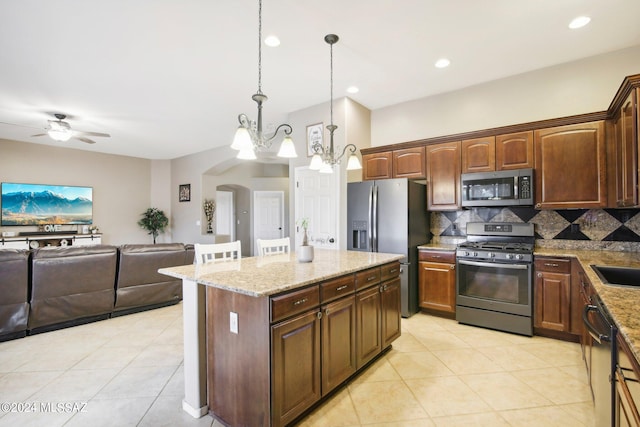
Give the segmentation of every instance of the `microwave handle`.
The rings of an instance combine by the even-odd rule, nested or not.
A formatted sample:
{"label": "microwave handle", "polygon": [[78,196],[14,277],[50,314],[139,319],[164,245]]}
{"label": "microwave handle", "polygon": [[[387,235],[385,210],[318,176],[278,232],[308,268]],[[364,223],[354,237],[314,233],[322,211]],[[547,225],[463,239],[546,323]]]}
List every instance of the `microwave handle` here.
{"label": "microwave handle", "polygon": [[520,185],[519,178],[520,177],[516,176],[514,178],[514,199],[516,199],[516,200],[520,198],[519,195],[519,187]]}

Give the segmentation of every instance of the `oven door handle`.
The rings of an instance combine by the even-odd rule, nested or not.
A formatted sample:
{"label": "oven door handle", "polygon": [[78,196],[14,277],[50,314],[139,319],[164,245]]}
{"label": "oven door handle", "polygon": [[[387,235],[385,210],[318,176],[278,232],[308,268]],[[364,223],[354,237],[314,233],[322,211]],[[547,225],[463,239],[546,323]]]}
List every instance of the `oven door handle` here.
{"label": "oven door handle", "polygon": [[462,260],[458,260],[458,263],[465,265],[483,267],[495,268],[499,266],[501,268],[519,270],[525,270],[530,268],[530,264],[521,264],[499,263],[493,263],[472,261]]}

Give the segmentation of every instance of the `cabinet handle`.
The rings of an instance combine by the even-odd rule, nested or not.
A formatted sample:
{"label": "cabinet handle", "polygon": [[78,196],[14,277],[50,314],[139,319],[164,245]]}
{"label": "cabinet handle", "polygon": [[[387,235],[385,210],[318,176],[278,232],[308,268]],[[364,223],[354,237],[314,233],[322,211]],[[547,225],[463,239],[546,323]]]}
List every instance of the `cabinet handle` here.
{"label": "cabinet handle", "polygon": [[304,303],[307,302],[308,299],[306,298],[304,298],[300,300],[294,302],[293,305],[296,306]]}
{"label": "cabinet handle", "polygon": [[380,292],[385,292],[387,289],[388,285],[384,285],[380,286]]}
{"label": "cabinet handle", "polygon": [[537,277],[539,278],[543,277],[543,274],[541,273],[537,273]]}
{"label": "cabinet handle", "polygon": [[394,273],[395,273],[399,270],[395,268],[393,269],[391,269],[389,273],[391,274]]}
{"label": "cabinet handle", "polygon": [[541,203],[536,203],[535,207],[539,209],[540,207],[541,209]]}
{"label": "cabinet handle", "polygon": [[323,316],[321,311],[320,310],[317,314],[317,319],[321,319],[322,317]]}
{"label": "cabinet handle", "polygon": [[544,263],[544,266],[551,267],[557,267],[560,265],[556,263]]}
{"label": "cabinet handle", "polygon": [[342,286],[341,286],[337,288],[336,287],[336,291],[340,291],[345,289],[349,286],[348,285],[344,285]]}
{"label": "cabinet handle", "polygon": [[325,315],[327,315],[328,317],[329,313],[329,309],[327,308],[325,311]]}
{"label": "cabinet handle", "polygon": [[432,255],[432,258],[438,259],[436,258],[441,258],[441,256],[439,255]]}
{"label": "cabinet handle", "polygon": [[367,281],[371,281],[376,279],[376,276],[371,276],[367,278]]}
{"label": "cabinet handle", "polygon": [[450,267],[451,270],[454,270],[455,269],[455,265],[453,264],[451,264]]}

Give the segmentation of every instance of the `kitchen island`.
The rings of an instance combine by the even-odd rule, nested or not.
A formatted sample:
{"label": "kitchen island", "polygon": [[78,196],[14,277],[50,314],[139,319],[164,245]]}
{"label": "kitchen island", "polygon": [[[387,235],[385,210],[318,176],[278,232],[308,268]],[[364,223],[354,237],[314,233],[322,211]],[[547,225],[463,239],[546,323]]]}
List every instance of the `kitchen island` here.
{"label": "kitchen island", "polygon": [[183,286],[185,396],[182,408],[196,418],[208,413],[228,425],[267,425],[277,426],[289,424],[380,355],[400,334],[400,260],[403,255],[317,249],[312,263],[298,263],[294,254],[247,258],[226,262],[183,266],[161,269],[160,273],[182,279]]}

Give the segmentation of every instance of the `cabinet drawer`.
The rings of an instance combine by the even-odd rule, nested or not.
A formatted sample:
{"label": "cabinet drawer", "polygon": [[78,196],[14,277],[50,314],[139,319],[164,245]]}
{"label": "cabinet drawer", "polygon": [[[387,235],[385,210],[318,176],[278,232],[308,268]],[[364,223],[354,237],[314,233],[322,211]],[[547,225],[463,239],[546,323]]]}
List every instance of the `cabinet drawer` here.
{"label": "cabinet drawer", "polygon": [[381,278],[380,267],[373,268],[356,273],[356,289],[360,290],[379,283]]}
{"label": "cabinet drawer", "polygon": [[396,277],[400,274],[400,264],[401,263],[397,262],[386,264],[380,267],[381,275],[381,281],[384,281],[392,279]]}
{"label": "cabinet drawer", "polygon": [[536,271],[542,271],[571,274],[571,260],[562,258],[536,258],[534,262]]}
{"label": "cabinet drawer", "polygon": [[289,293],[283,295],[277,296],[271,298],[271,322],[275,322],[293,315],[310,309],[319,305],[320,298],[318,285]]}
{"label": "cabinet drawer", "polygon": [[419,250],[419,261],[425,261],[445,263],[455,263],[455,252],[451,251],[424,250]]}
{"label": "cabinet drawer", "polygon": [[324,303],[355,292],[355,276],[352,274],[346,276],[345,276],[325,282],[320,285],[321,298],[321,302]]}

